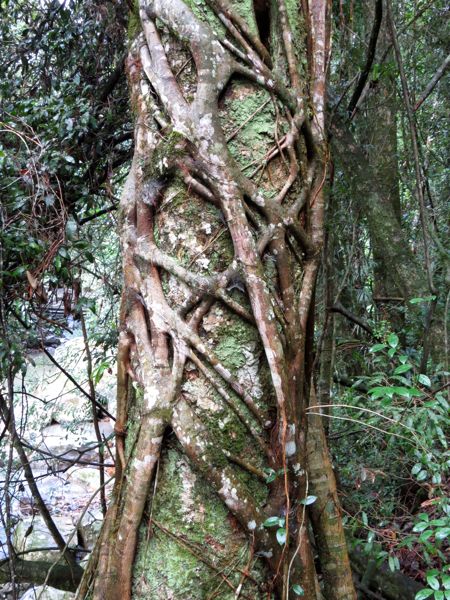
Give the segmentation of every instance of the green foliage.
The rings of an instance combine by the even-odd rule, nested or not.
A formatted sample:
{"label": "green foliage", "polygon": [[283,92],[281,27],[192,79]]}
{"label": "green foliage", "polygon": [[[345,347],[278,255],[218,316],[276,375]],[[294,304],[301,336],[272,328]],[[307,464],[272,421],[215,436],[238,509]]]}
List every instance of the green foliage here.
{"label": "green foliage", "polygon": [[[419,372],[413,353],[403,351],[397,333],[386,334],[385,342],[373,345],[370,349],[377,370],[369,375],[359,377],[352,388],[345,393],[336,416],[361,425],[366,437],[353,438],[348,447],[345,441],[340,443],[338,461],[344,460],[345,451],[350,451],[350,456],[342,467],[342,475],[354,501],[360,505],[360,512],[348,522],[357,539],[363,541],[364,551],[381,561],[388,559],[389,568],[393,571],[401,568],[400,557],[412,552],[421,557],[424,567],[436,575],[445,573],[445,566],[432,570],[433,565],[445,565],[445,556],[450,530],[450,501],[446,488],[446,477],[450,464],[450,454],[447,443],[449,404],[439,382],[444,373],[438,371],[428,375]],[[410,482],[420,503],[426,510],[416,514],[399,511],[399,495],[402,489],[402,480]],[[402,531],[396,523],[408,519],[409,527]],[[357,390],[363,384],[367,386],[367,394],[359,394]],[[339,431],[342,427],[338,424],[334,427]],[[354,478],[358,470],[360,477]]]}
{"label": "green foliage", "polygon": [[415,600],[423,600],[427,598],[434,598],[434,600],[448,600],[450,597],[450,565],[446,565],[444,571],[440,572],[436,569],[429,570],[426,574],[426,581],[427,587],[416,594]]}

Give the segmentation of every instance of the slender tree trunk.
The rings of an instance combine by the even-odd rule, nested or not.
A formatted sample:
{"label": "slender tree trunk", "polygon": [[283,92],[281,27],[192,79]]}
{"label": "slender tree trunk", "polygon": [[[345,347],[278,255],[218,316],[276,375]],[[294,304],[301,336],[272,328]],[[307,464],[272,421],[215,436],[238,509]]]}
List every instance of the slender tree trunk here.
{"label": "slender tree trunk", "polygon": [[[279,2],[261,11],[250,2],[157,0],[142,3],[131,19],[130,53],[127,64],[132,104],[136,117],[134,158],[121,200],[124,282],[118,368],[117,469],[114,493],[97,546],[77,595],[83,599],[91,589],[94,599],[122,600],[145,597],[204,598],[219,595],[199,581],[189,590],[182,588],[185,573],[170,574],[172,554],[157,568],[161,534],[165,535],[216,572],[220,585],[232,589],[231,597],[261,598],[271,596],[287,600],[301,591],[308,600],[321,596],[309,534],[308,463],[307,412],[310,390],[315,285],[323,240],[323,192],[328,173],[324,107],[330,36],[330,1],[324,0],[300,4]],[[327,598],[346,600],[355,598],[342,527],[320,519],[318,540],[332,550],[321,556]],[[198,477],[208,485],[226,509],[228,526],[219,540],[219,524],[207,529],[209,489],[195,496]],[[312,447],[322,458],[314,464],[314,482],[330,474],[324,438]],[[279,31],[277,49],[266,47],[265,31]],[[243,548],[249,543],[248,565],[239,567],[236,548]],[[171,474],[180,473],[182,490],[169,493]],[[173,504],[174,493],[180,499],[181,509]],[[337,547],[341,561],[332,566]],[[301,55],[307,60],[308,68],[301,67]],[[319,500],[330,491],[318,490]]]}
{"label": "slender tree trunk", "polygon": [[[372,83],[371,88],[361,108],[361,114],[354,119],[355,124],[363,144],[366,149],[367,159],[373,168],[377,178],[377,187],[385,205],[389,205],[386,214],[394,220],[393,225],[400,233],[402,229],[402,221],[400,201],[400,183],[398,163],[399,159],[397,139],[397,114],[398,106],[395,76],[389,73],[383,73],[376,82]],[[405,286],[399,284],[395,277],[395,271],[387,259],[385,245],[375,230],[384,225],[369,218],[368,223],[374,261],[374,287],[373,291],[375,303],[382,318],[390,322],[395,329],[401,329],[404,319],[403,303],[397,299],[405,295]],[[380,55],[386,54],[393,60],[386,16],[383,13],[377,43],[377,50]],[[367,20],[367,28],[371,26],[374,16],[371,3],[367,3],[364,13]]]}

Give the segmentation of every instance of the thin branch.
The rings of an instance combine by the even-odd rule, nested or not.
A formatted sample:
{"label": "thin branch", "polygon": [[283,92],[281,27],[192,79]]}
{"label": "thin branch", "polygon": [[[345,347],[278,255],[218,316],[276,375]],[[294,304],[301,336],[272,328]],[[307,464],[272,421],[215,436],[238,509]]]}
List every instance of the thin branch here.
{"label": "thin branch", "polygon": [[417,102],[414,107],[414,111],[417,111],[423,103],[428,97],[432,92],[437,84],[444,74],[450,64],[450,54],[446,56],[446,57],[439,67],[434,75],[426,87],[420,98]]}
{"label": "thin branch", "polygon": [[330,311],[341,314],[349,320],[357,325],[366,331],[370,335],[375,339],[378,339],[372,328],[364,321],[349,311],[339,302],[330,307]]}
{"label": "thin branch", "polygon": [[375,56],[377,42],[382,19],[382,0],[376,0],[374,21],[373,22],[371,34],[368,48],[366,62],[364,67],[360,74],[356,87],[349,103],[347,110],[351,118],[353,118],[358,101],[362,93],[370,72]]}

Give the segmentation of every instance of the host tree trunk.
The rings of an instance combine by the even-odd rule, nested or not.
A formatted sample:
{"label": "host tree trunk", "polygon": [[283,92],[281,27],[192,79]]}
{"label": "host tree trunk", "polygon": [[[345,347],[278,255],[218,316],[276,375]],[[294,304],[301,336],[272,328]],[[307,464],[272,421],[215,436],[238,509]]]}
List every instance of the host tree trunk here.
{"label": "host tree trunk", "polygon": [[124,282],[119,343],[116,478],[114,492],[99,539],[78,592],[78,598],[121,600],[132,598],[262,598],[355,599],[333,474],[320,419],[314,420],[309,437],[307,410],[313,392],[311,380],[315,287],[323,239],[324,191],[329,171],[325,129],[325,88],[330,49],[330,0],[261,2],[213,0],[142,0],[130,20],[130,47],[127,66],[135,124],[135,153],[121,201]]}

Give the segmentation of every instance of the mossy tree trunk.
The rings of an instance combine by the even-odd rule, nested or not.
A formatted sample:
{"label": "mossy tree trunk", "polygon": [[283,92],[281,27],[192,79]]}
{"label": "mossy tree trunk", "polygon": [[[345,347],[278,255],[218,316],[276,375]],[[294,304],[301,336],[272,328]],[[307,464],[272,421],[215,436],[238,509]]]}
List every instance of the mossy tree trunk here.
{"label": "mossy tree trunk", "polygon": [[[391,219],[395,219],[394,224],[398,231],[402,232],[402,218],[400,200],[400,181],[398,164],[397,123],[397,96],[395,76],[387,71],[373,85],[372,91],[368,95],[363,114],[356,118],[356,125],[360,132],[363,144],[366,149],[368,160],[377,174],[377,183],[385,205],[391,205],[385,210]],[[397,299],[405,296],[405,292],[412,293],[408,290],[395,279],[395,270],[386,258],[385,245],[375,230],[380,224],[375,225],[371,219],[369,231],[374,259],[374,299],[382,317],[391,322],[395,329],[401,329],[402,323],[403,303]],[[377,45],[378,52],[381,56],[388,50],[388,60],[394,60],[389,48],[390,42],[386,18],[383,14]],[[370,23],[374,19],[371,8],[367,5],[365,13]]]}
{"label": "mossy tree trunk", "polygon": [[[384,3],[366,2],[362,11],[367,40],[370,37],[377,11],[375,4],[379,7],[379,25],[374,62],[380,61],[380,72],[376,78],[368,79],[355,108],[345,117],[336,118],[331,128],[333,135],[333,154],[337,162],[337,167],[342,169],[356,206],[355,219],[362,219],[367,227],[373,259],[373,301],[378,310],[378,317],[388,322],[393,330],[401,331],[406,325],[414,344],[427,343],[431,323],[426,322],[432,315],[425,316],[422,305],[413,305],[409,302],[412,298],[430,295],[425,262],[414,252],[401,209],[398,136],[399,101],[396,83],[397,73],[390,66],[395,60]],[[443,344],[435,323],[432,332],[435,358],[439,357]],[[425,364],[428,350],[424,348]]]}
{"label": "mossy tree trunk", "polygon": [[[131,598],[292,598],[299,594],[310,600],[322,598],[309,526],[312,505],[323,507],[312,515],[326,598],[347,600],[355,597],[329,459],[319,419],[310,447],[307,436],[315,288],[323,239],[323,192],[328,165],[325,129],[325,89],[330,47],[330,0],[274,2],[269,6],[248,2],[156,0],[141,2],[131,20],[128,71],[132,105],[136,117],[134,158],[121,201],[124,284],[119,349],[116,484],[100,537],[77,595],[81,598],[120,600]],[[184,572],[195,558],[195,574],[190,588]],[[184,548],[174,576],[176,547]],[[210,582],[196,576],[205,567]],[[165,551],[161,539],[172,545]]]}

